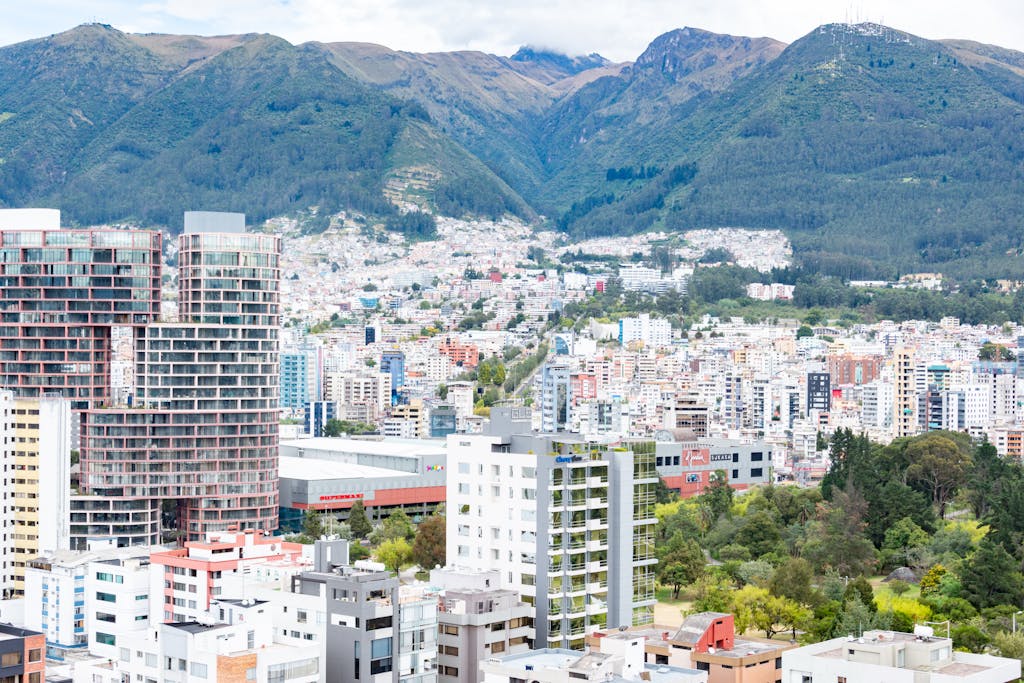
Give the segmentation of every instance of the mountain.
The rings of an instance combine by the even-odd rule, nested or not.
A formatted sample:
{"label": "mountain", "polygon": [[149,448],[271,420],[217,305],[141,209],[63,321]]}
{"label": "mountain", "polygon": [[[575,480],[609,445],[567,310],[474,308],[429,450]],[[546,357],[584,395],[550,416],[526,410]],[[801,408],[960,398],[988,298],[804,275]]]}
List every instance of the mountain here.
{"label": "mountain", "polygon": [[1024,191],[1024,53],[964,40],[930,41],[875,24],[821,26],[789,46],[769,38],[729,36],[686,27],[658,36],[634,62],[612,63],[598,55],[569,56],[526,46],[508,58],[474,51],[417,54],[364,43],[290,43],[270,35],[198,36],[131,35],[94,23],[57,35],[0,48],[0,204],[56,204],[74,221],[89,223],[129,218],[175,227],[185,208],[244,210],[255,219],[319,206],[329,211],[347,208],[383,217],[411,204],[454,215],[541,215],[573,237],[725,226],[784,229],[808,267],[848,277],[883,277],[910,270],[937,270],[952,275],[993,277],[1018,273],[1022,242],[1020,198]]}
{"label": "mountain", "polygon": [[652,136],[668,122],[679,118],[698,103],[727,88],[735,81],[761,68],[782,53],[785,45],[770,38],[747,38],[716,34],[693,28],[682,28],[657,37],[640,57],[618,74],[597,79],[565,97],[548,112],[543,123],[540,143],[545,152],[550,177],[545,192],[539,199],[551,209],[565,209],[565,198],[577,199],[579,189],[600,186],[609,168],[635,168],[651,165],[654,160],[635,154],[636,141]]}
{"label": "mountain", "polygon": [[213,38],[126,35],[107,26],[88,25],[52,37],[0,49],[0,200],[9,205],[53,202],[73,221],[93,223],[127,218],[175,227],[187,208],[243,210],[256,220],[317,205],[329,210],[348,208],[380,215],[395,211],[388,197],[443,205],[450,213],[533,216],[529,206],[481,161],[435,127],[423,106],[390,96],[372,84],[349,77],[335,64],[333,52],[318,44],[293,45],[269,35]]}
{"label": "mountain", "polygon": [[[938,270],[956,275],[989,275],[1018,272],[1021,243],[1020,197],[1024,188],[1024,107],[1015,95],[1024,82],[1012,69],[1017,57],[1009,51],[956,48],[874,24],[823,26],[789,46],[776,57],[694,106],[681,107],[627,139],[610,129],[596,160],[636,159],[664,170],[650,179],[595,178],[597,163],[589,162],[590,184],[579,189],[589,197],[569,209],[564,227],[578,234],[604,234],[659,226],[679,230],[695,227],[730,226],[785,229],[805,264],[824,271],[854,277],[890,275],[910,269]],[[965,49],[978,58],[963,59]]]}

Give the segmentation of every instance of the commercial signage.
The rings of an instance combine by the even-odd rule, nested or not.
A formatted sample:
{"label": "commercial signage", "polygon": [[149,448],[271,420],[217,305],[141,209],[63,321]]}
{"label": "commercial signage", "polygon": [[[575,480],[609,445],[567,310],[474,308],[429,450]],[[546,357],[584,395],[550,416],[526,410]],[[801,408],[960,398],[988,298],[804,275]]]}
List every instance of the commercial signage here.
{"label": "commercial signage", "polygon": [[711,461],[732,461],[732,456],[728,453],[721,453],[719,454],[713,454],[709,457]]}
{"label": "commercial signage", "polygon": [[323,495],[319,497],[319,501],[349,500],[354,499],[363,499],[363,493],[353,493],[351,494],[343,494]]}

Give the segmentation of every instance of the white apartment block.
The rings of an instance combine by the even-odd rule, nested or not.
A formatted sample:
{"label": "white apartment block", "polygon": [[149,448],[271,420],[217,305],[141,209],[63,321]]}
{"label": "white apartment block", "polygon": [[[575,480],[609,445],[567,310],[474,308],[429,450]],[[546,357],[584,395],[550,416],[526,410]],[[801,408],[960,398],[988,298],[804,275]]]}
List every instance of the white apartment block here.
{"label": "white apartment block", "polygon": [[666,319],[656,318],[652,319],[647,313],[634,317],[623,318],[619,320],[619,343],[624,345],[634,342],[642,342],[645,347],[666,347],[672,344],[672,331],[670,323]]}
{"label": "white apartment block", "polygon": [[889,631],[865,631],[861,637],[842,637],[786,651],[782,655],[782,683],[937,683],[1004,683],[1017,680],[1021,674],[1021,660],[953,651],[951,639],[932,636],[932,628],[916,627],[918,635]]}
{"label": "white apartment block", "polygon": [[652,622],[654,598],[653,495],[657,475],[654,464],[653,444],[634,444],[634,450],[611,448],[586,441],[571,433],[536,435],[529,430],[529,411],[497,407],[484,434],[448,436],[447,555],[449,564],[479,570],[500,570],[503,587],[520,592],[523,601],[534,606],[537,644],[582,648],[585,635],[606,626],[643,624]]}
{"label": "white apartment block", "polygon": [[117,639],[127,633],[143,630],[149,625],[149,566],[150,547],[125,548],[106,547],[94,550],[79,552],[64,550],[40,555],[29,562],[25,574],[25,599],[27,604],[39,607],[25,610],[25,627],[46,634],[49,658],[62,659],[68,653],[88,648],[91,652],[110,657],[116,656]]}
{"label": "white apartment block", "polygon": [[3,480],[5,503],[0,519],[5,541],[0,548],[0,590],[8,597],[23,594],[26,563],[37,555],[70,548],[70,496],[71,407],[68,399],[46,396],[36,399],[14,398],[11,392],[3,391],[0,395],[0,457],[3,463]]}
{"label": "white apartment block", "polygon": [[77,663],[74,670],[74,683],[122,683],[126,681],[177,683],[267,681],[287,681],[291,683],[321,683],[325,680],[319,644],[312,642],[302,645],[279,643],[274,637],[273,612],[263,600],[247,599],[218,603],[224,616],[222,623],[204,615],[199,621],[160,624],[127,637],[118,645],[116,658]]}

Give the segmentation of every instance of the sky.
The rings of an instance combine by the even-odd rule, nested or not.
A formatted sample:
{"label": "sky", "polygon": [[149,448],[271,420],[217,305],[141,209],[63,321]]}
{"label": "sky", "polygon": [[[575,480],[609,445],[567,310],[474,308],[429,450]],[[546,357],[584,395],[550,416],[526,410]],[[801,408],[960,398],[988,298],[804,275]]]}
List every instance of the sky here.
{"label": "sky", "polygon": [[856,3],[839,0],[559,0],[35,0],[5,14],[0,26],[0,46],[57,33],[89,21],[110,24],[123,31],[210,35],[255,32],[275,34],[293,43],[350,41],[371,42],[411,52],[477,50],[508,56],[523,44],[576,55],[596,52],[615,61],[634,60],[655,37],[674,28],[688,26],[736,35],[772,37],[789,43],[824,23],[873,21],[928,38],[964,38],[1024,51],[1024,3],[1019,0],[866,0]]}

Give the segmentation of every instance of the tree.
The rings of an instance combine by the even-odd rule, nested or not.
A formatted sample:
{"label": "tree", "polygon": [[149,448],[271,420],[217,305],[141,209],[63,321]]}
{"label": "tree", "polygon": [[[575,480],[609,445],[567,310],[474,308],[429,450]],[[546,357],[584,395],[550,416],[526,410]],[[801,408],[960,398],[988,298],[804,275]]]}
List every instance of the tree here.
{"label": "tree", "polygon": [[484,386],[491,383],[492,379],[492,372],[490,364],[486,362],[482,362],[479,366],[477,373],[477,380],[480,386]]}
{"label": "tree", "polygon": [[883,561],[888,569],[902,566],[915,567],[920,564],[922,550],[928,544],[930,537],[924,530],[908,517],[904,517],[886,531],[882,548],[883,552]]}
{"label": "tree", "polygon": [[413,558],[412,547],[406,539],[402,538],[394,538],[383,541],[378,548],[376,553],[377,559],[389,569],[397,573],[405,566],[411,563]]}
{"label": "tree", "polygon": [[965,598],[980,609],[1001,604],[1019,605],[1024,587],[1024,579],[1018,571],[1018,562],[998,543],[986,536],[959,572]]}
{"label": "tree", "polygon": [[810,564],[806,559],[798,557],[791,557],[778,567],[773,574],[768,586],[772,594],[789,598],[803,605],[815,606],[822,601],[822,595],[813,587],[814,572]]}
{"label": "tree", "polygon": [[424,569],[429,570],[437,566],[444,566],[446,562],[446,521],[444,516],[432,515],[420,523],[416,531],[416,535],[412,547],[412,553],[413,561]]}
{"label": "tree", "polygon": [[907,481],[919,483],[931,495],[933,503],[938,507],[940,517],[944,518],[946,506],[965,477],[969,461],[956,442],[939,433],[931,433],[919,438],[907,446],[906,455],[911,463],[906,471]]}
{"label": "tree", "polygon": [[659,504],[664,504],[673,502],[679,498],[679,495],[677,491],[668,487],[663,478],[659,476],[658,480],[655,484],[655,501]]}
{"label": "tree", "polygon": [[848,483],[844,490],[834,491],[832,505],[823,510],[823,519],[815,522],[808,532],[802,554],[820,569],[831,568],[846,576],[855,576],[867,573],[876,564],[876,553],[873,544],[864,535],[866,525],[863,520],[868,505],[858,490]]}
{"label": "tree", "polygon": [[349,510],[348,524],[350,525],[354,539],[364,539],[370,534],[373,529],[372,525],[366,514],[364,505],[361,500],[357,500]]}
{"label": "tree", "polygon": [[712,523],[716,521],[721,517],[729,514],[732,505],[734,493],[732,488],[728,483],[724,470],[717,470],[714,477],[704,489],[699,498],[700,505],[706,508],[710,512],[709,516]]}
{"label": "tree", "polygon": [[928,570],[919,583],[920,592],[923,598],[938,591],[942,579],[947,573],[948,569],[941,564],[935,564]]}
{"label": "tree", "polygon": [[661,583],[672,587],[674,599],[678,599],[681,588],[684,584],[690,584],[698,580],[704,571],[705,559],[703,552],[698,543],[692,539],[684,540],[681,534],[677,533],[668,544],[670,550],[659,560],[658,571],[658,579]]}
{"label": "tree", "polygon": [[778,550],[781,539],[777,523],[770,513],[764,510],[758,510],[754,512],[750,512],[743,518],[743,522],[735,537],[734,542],[749,548],[752,557],[757,558],[768,553]]}
{"label": "tree", "polygon": [[1015,360],[1016,358],[1012,351],[1002,345],[991,342],[986,342],[979,348],[978,358],[982,361],[997,361],[1002,362]]}
{"label": "tree", "polygon": [[810,337],[814,336],[813,329],[809,326],[803,323],[798,329],[796,333],[796,338],[798,339]]}
{"label": "tree", "polygon": [[994,635],[992,641],[992,645],[997,649],[999,656],[1018,659],[1024,662],[1024,628],[1015,633],[1001,632]]}
{"label": "tree", "polygon": [[397,508],[383,521],[381,529],[383,538],[388,540],[401,538],[406,540],[410,540],[414,539],[416,532],[416,528],[405,512]]}

